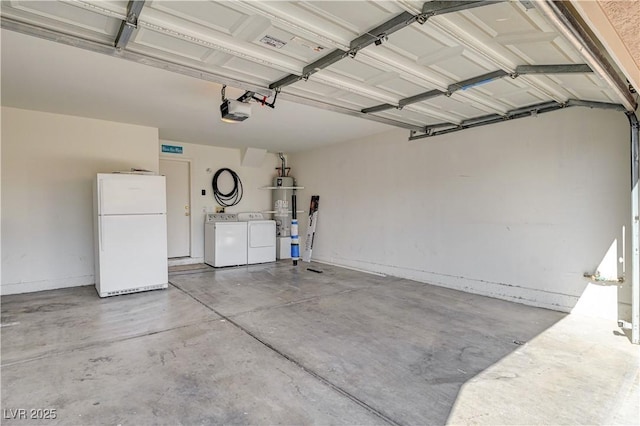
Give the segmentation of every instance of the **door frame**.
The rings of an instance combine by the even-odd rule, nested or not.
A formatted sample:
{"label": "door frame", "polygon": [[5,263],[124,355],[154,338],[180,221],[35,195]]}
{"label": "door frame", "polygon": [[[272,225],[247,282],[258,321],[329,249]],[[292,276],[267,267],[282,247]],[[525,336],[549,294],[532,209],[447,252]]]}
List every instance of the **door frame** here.
{"label": "door frame", "polygon": [[[189,217],[189,241],[188,250],[189,248],[188,258],[192,258],[193,248],[193,196],[192,192],[193,185],[192,160],[184,158],[176,158],[164,156],[159,156],[159,161],[170,161],[188,163],[188,183]],[[158,164],[159,170],[160,168],[160,164]],[[181,259],[179,258],[171,258],[174,259]]]}

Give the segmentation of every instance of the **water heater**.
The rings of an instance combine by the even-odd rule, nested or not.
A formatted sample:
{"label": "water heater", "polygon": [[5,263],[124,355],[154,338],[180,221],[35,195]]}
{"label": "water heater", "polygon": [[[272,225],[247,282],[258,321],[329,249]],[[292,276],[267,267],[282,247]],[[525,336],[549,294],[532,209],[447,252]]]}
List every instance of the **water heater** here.
{"label": "water heater", "polygon": [[274,189],[272,193],[273,195],[273,201],[274,219],[276,222],[276,233],[277,237],[291,237],[291,197],[293,193],[295,185],[295,181],[294,178],[289,176],[283,177],[278,176],[274,178],[273,185]]}

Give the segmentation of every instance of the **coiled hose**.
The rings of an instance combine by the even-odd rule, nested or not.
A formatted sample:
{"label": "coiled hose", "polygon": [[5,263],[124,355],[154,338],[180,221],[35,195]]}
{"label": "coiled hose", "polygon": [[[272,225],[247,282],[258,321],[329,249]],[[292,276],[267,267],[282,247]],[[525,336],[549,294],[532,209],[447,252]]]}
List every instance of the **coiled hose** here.
{"label": "coiled hose", "polygon": [[[228,168],[220,168],[214,175],[212,181],[212,187],[215,199],[221,207],[229,207],[237,205],[241,201],[243,194],[243,190],[242,183],[238,175],[232,170]],[[218,179],[224,172],[228,172],[232,177],[234,184],[233,189],[227,193],[223,193],[219,190],[218,183]]]}

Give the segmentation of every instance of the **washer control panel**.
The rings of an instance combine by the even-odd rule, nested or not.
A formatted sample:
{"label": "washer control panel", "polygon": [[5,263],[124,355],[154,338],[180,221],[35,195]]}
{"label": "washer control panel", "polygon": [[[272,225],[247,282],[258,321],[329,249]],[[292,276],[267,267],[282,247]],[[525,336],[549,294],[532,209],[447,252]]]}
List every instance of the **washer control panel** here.
{"label": "washer control panel", "polygon": [[263,220],[265,219],[263,213],[259,212],[245,212],[243,213],[238,213],[237,216],[238,221],[246,221]]}
{"label": "washer control panel", "polygon": [[234,213],[207,213],[205,219],[205,223],[222,222],[238,222],[238,214]]}

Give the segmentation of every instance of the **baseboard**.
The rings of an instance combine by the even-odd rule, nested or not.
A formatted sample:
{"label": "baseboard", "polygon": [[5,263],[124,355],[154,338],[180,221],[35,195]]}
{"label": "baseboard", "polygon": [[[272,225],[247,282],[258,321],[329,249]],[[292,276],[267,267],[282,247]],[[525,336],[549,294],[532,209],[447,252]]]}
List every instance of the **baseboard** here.
{"label": "baseboard", "polygon": [[319,259],[312,259],[312,261],[317,263],[335,266],[342,268],[356,271],[383,277],[387,275],[382,273],[357,268],[331,262]]}
{"label": "baseboard", "polygon": [[543,308],[569,313],[578,301],[578,296],[565,295],[503,283],[492,282],[484,280],[449,275],[426,271],[417,270],[356,260],[326,258],[320,257],[312,259],[315,261],[378,274],[388,275],[461,291]]}
{"label": "baseboard", "polygon": [[168,266],[172,266],[185,265],[193,264],[204,263],[204,257],[182,257],[180,258],[176,258],[168,259]]}
{"label": "baseboard", "polygon": [[91,285],[95,284],[95,275],[86,275],[82,276],[60,279],[36,281],[31,282],[9,283],[3,283],[0,287],[0,295],[4,296],[5,295],[28,293],[49,290],[72,287]]}

